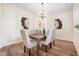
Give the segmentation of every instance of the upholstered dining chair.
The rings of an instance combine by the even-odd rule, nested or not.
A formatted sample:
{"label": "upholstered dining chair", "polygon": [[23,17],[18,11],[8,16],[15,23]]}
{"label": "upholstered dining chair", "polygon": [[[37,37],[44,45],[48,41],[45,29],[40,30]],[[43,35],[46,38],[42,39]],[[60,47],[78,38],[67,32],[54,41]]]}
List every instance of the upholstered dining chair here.
{"label": "upholstered dining chair", "polygon": [[[53,32],[53,30],[49,30],[49,31],[45,40],[40,41],[40,44],[44,45],[46,47],[45,50],[47,53],[47,46],[50,44],[51,45],[53,40],[54,40],[53,37],[54,30]],[[51,46],[50,46],[50,47],[51,47]]]}
{"label": "upholstered dining chair", "polygon": [[36,42],[32,40],[31,41],[31,37],[30,39],[28,35],[28,30],[24,29],[22,30],[20,30],[23,41],[24,45],[24,54],[26,50],[26,48],[29,49],[29,55],[31,55],[31,48],[35,47],[36,46],[37,46]]}

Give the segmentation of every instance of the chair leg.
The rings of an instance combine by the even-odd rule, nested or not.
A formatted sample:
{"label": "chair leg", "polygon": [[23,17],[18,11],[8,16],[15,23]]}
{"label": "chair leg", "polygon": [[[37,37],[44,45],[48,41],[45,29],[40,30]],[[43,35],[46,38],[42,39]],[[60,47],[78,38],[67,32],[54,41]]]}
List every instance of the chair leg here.
{"label": "chair leg", "polygon": [[31,54],[31,49],[29,49],[29,57]]}
{"label": "chair leg", "polygon": [[29,49],[29,57],[31,54],[31,49]]}
{"label": "chair leg", "polygon": [[26,51],[26,46],[24,46],[24,54]]}
{"label": "chair leg", "polygon": [[50,48],[52,48],[52,41],[50,44]]}
{"label": "chair leg", "polygon": [[53,40],[53,44],[55,47],[55,40]]}
{"label": "chair leg", "polygon": [[47,46],[45,46],[45,52],[47,52]]}

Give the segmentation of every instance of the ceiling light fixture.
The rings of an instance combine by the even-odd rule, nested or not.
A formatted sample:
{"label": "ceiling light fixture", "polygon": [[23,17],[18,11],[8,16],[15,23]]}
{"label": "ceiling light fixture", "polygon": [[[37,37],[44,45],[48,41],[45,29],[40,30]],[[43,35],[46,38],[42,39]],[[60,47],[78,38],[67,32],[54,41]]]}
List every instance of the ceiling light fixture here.
{"label": "ceiling light fixture", "polygon": [[42,5],[41,10],[39,13],[39,17],[42,19],[44,19],[46,17],[46,13],[44,3],[41,3],[41,7]]}

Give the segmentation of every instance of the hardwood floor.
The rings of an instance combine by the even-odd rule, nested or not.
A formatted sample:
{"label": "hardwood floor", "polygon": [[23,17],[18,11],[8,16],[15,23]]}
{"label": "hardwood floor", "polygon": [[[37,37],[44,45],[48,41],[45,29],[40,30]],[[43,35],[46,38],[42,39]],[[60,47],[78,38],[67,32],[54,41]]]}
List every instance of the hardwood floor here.
{"label": "hardwood floor", "polygon": [[[73,42],[61,40],[56,39],[55,42],[55,46],[52,46],[51,50],[48,45],[48,49],[47,54],[45,51],[45,47],[43,46],[40,47],[39,51],[39,55],[42,56],[77,56],[77,53],[73,44]],[[2,48],[0,48],[0,56],[28,56],[28,52],[27,49],[25,53],[24,53],[23,49],[24,51],[23,43],[21,42],[16,44],[15,44]],[[32,49],[32,54],[30,55],[34,56],[37,56],[36,47]]]}

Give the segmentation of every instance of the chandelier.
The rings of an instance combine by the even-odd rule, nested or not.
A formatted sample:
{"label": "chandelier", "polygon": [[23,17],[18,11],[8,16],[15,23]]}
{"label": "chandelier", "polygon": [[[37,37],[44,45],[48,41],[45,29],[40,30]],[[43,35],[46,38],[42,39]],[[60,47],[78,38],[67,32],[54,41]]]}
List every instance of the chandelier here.
{"label": "chandelier", "polygon": [[42,20],[43,19],[45,18],[47,13],[46,14],[44,3],[41,3],[41,11],[39,12],[39,16]]}

